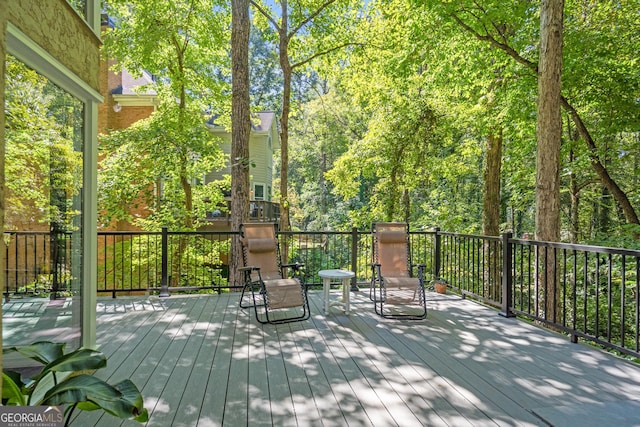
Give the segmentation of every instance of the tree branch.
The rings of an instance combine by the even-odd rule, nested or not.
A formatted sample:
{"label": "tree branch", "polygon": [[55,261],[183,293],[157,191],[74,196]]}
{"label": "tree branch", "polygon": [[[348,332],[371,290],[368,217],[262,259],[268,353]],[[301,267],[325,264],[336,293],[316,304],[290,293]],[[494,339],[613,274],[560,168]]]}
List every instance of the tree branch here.
{"label": "tree branch", "polygon": [[275,29],[279,32],[281,28],[280,27],[273,17],[260,5],[254,0],[251,0],[250,2],[252,6],[270,22],[272,23]]}
{"label": "tree branch", "polygon": [[319,52],[305,59],[291,65],[292,70],[308,63],[314,59],[321,56],[328,54],[332,52],[348,46],[361,46],[363,43],[355,43],[350,42],[338,45],[324,51]]}
{"label": "tree branch", "polygon": [[456,14],[452,12],[451,16],[459,25],[472,34],[479,40],[488,42],[495,47],[505,52],[515,60],[529,69],[535,72],[536,76],[538,75],[538,68],[537,64],[523,57],[513,48],[505,43],[502,43],[488,33],[484,36],[467,24]]}
{"label": "tree branch", "polygon": [[337,0],[326,0],[322,5],[317,8],[314,12],[301,22],[298,26],[291,30],[289,34],[287,35],[289,39],[299,31],[302,27],[308,23],[317,16],[325,9]]}

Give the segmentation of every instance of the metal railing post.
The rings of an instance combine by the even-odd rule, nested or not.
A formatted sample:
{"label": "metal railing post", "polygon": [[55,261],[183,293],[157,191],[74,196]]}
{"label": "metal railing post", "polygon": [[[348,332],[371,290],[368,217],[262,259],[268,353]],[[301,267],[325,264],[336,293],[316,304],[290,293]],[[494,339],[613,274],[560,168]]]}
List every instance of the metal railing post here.
{"label": "metal railing post", "polygon": [[162,297],[169,297],[170,295],[168,288],[168,227],[162,227],[161,244],[161,288],[159,296]]}
{"label": "metal railing post", "polygon": [[[357,269],[358,265],[357,261],[358,249],[358,233],[357,228],[353,227],[352,230],[352,239],[351,256],[351,260],[352,270],[357,276]],[[357,286],[357,278],[355,275],[351,280],[351,291],[356,292],[359,290]]]}
{"label": "metal railing post", "polygon": [[502,310],[499,314],[505,317],[514,317],[515,315],[511,310],[510,305],[512,301],[512,291],[513,277],[512,273],[513,259],[513,252],[510,240],[513,235],[510,231],[502,234],[502,250],[503,254],[502,271]]}
{"label": "metal railing post", "polygon": [[441,236],[439,232],[440,231],[439,227],[436,227],[435,230],[434,256],[433,273],[433,280],[440,280],[441,268]]}

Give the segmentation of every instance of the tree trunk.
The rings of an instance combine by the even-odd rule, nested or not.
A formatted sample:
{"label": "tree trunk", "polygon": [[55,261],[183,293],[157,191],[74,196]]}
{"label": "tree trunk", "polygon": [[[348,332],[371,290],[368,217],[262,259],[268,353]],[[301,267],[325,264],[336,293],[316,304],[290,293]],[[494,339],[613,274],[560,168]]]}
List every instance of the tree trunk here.
{"label": "tree trunk", "polygon": [[288,55],[288,47],[289,39],[288,30],[287,1],[282,1],[282,23],[279,32],[279,58],[280,64],[283,74],[283,89],[282,112],[280,120],[281,169],[280,174],[280,229],[284,231],[290,230],[290,225],[288,191],[288,125],[290,109],[291,86],[292,70]]}
{"label": "tree trunk", "polygon": [[[238,231],[241,224],[248,218],[250,189],[249,170],[249,142],[251,126],[250,117],[249,72],[249,63],[248,59],[250,24],[249,17],[249,0],[232,0],[232,119],[231,170],[232,175],[231,192],[231,219],[233,231]],[[229,285],[238,285],[242,283],[242,278],[239,273],[238,269],[242,264],[242,250],[237,238],[233,238]]]}
{"label": "tree trunk", "polygon": [[[501,172],[502,146],[503,142],[501,129],[497,129],[489,134],[487,138],[487,150],[484,177],[482,220],[483,234],[490,236],[498,236],[500,233],[500,214]],[[485,273],[486,281],[484,296],[495,300],[501,288],[500,275],[500,263],[498,261],[500,253],[496,245],[491,242],[486,242],[484,250],[489,259]]]}
{"label": "tree trunk", "polygon": [[487,140],[487,146],[486,163],[484,173],[483,209],[482,213],[483,223],[483,235],[497,236],[501,233],[499,228],[500,220],[501,165],[502,153],[502,131],[498,130],[488,135]]}
{"label": "tree trunk", "polygon": [[[536,168],[536,202],[535,231],[537,240],[558,241],[560,236],[560,193],[559,162],[562,131],[561,100],[562,51],[563,33],[563,18],[564,0],[542,0],[540,14],[540,53],[538,71],[537,145]],[[545,302],[545,315],[548,320],[555,321],[557,297],[555,252],[551,249],[545,252],[545,248],[541,248],[540,266],[538,280]]]}
{"label": "tree trunk", "polygon": [[621,208],[629,224],[640,224],[640,220],[631,202],[626,194],[609,174],[608,171],[600,159],[596,145],[580,116],[573,106],[565,99],[561,97],[562,106],[570,115],[577,128],[579,134],[586,143],[591,164],[602,183],[612,195]]}
{"label": "tree trunk", "polygon": [[403,219],[406,224],[410,224],[411,216],[411,212],[410,207],[411,209],[410,197],[409,190],[405,188],[403,192],[402,200],[402,204],[404,213],[404,217]]}

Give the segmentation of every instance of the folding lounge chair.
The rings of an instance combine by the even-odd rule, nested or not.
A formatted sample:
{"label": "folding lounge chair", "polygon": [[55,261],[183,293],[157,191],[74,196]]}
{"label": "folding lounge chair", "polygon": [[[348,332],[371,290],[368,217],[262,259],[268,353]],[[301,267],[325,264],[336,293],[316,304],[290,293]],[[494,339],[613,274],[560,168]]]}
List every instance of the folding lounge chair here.
{"label": "folding lounge chair", "polygon": [[[240,240],[243,251],[243,267],[239,269],[244,275],[244,286],[241,297],[240,304],[242,308],[254,307],[257,320],[261,323],[284,323],[308,319],[310,315],[306,284],[304,284],[301,272],[301,263],[281,265],[279,245],[276,235],[276,225],[272,223],[247,223],[240,226]],[[245,296],[249,290],[251,294],[251,303],[245,303]],[[286,277],[285,270],[289,270],[293,273],[291,278]]]}
{"label": "folding lounge chair", "polygon": [[374,303],[376,314],[386,318],[425,319],[427,314],[424,280],[424,265],[418,265],[418,276],[413,278],[413,267],[411,263],[409,237],[407,224],[382,222],[372,224],[372,246],[373,250],[372,279],[370,291],[370,297]]}

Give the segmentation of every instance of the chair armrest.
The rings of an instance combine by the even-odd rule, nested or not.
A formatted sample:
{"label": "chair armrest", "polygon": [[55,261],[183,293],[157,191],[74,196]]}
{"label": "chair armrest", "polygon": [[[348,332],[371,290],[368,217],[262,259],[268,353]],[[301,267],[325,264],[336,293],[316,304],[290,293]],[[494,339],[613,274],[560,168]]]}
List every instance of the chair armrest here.
{"label": "chair armrest", "polygon": [[380,281],[382,276],[381,271],[381,264],[377,262],[370,264],[372,271],[372,280],[376,281]]}
{"label": "chair armrest", "polygon": [[296,262],[297,263],[289,264],[282,264],[281,267],[284,268],[293,268],[294,270],[298,270],[305,266],[303,264]]}
{"label": "chair armrest", "polygon": [[260,267],[254,266],[248,266],[244,267],[241,267],[237,270],[240,271],[251,271],[260,270]]}

